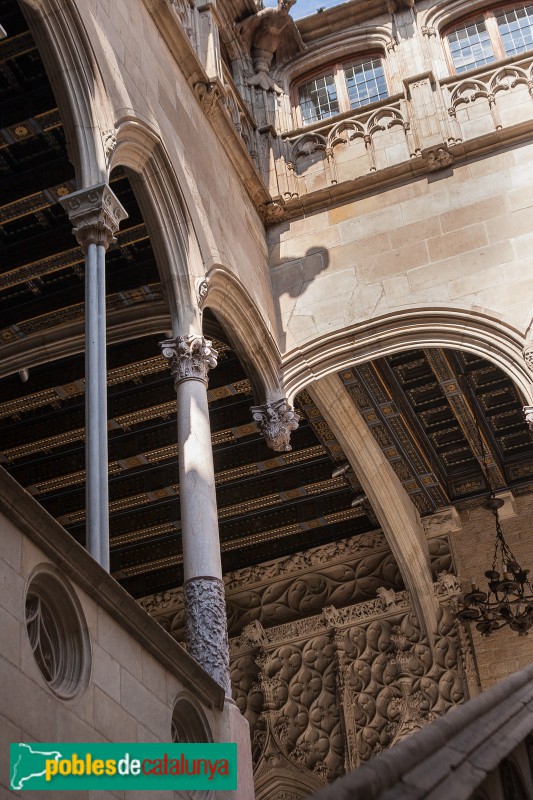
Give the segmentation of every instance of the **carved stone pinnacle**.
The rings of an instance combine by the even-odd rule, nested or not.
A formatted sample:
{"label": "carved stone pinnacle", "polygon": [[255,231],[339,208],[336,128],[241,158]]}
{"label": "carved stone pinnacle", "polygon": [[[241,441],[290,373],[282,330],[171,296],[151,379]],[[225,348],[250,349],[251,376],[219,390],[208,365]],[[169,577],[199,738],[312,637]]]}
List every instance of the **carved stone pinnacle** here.
{"label": "carved stone pinnacle", "polygon": [[288,451],[292,449],[290,443],[290,433],[298,427],[299,418],[288,403],[285,398],[271,403],[267,403],[263,405],[251,407],[253,417],[270,448],[276,451]]}
{"label": "carved stone pinnacle", "polygon": [[222,580],[212,577],[198,577],[187,580],[183,588],[184,599],[187,649],[190,654],[217,683],[225,689],[226,693],[230,695],[229,650],[224,585]]}
{"label": "carved stone pinnacle", "polygon": [[207,386],[209,369],[216,367],[218,353],[212,346],[212,342],[199,335],[192,335],[188,336],[179,336],[174,339],[166,340],[160,343],[163,356],[169,360],[172,374],[174,378],[175,387],[184,380],[198,380],[204,382]]}
{"label": "carved stone pinnacle", "polygon": [[114,236],[118,229],[121,222],[129,216],[107,184],[103,183],[95,186],[77,191],[61,198],[60,202],[67,213],[73,225],[73,232],[84,251],[89,244],[103,245],[106,249],[112,243],[116,241]]}

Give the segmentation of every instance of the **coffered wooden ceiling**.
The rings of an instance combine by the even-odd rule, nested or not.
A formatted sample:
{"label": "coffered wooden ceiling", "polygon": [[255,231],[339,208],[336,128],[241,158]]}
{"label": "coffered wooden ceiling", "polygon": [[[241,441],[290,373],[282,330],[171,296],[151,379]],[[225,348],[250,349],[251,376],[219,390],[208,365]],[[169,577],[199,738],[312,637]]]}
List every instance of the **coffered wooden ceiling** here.
{"label": "coffered wooden ceiling", "polygon": [[[492,486],[519,488],[533,482],[533,447],[516,388],[496,366],[466,353],[420,349],[385,358],[340,372],[341,379],[421,514],[486,491],[480,464],[488,453]],[[74,189],[74,173],[67,156],[61,120],[37,50],[15,0],[0,0],[0,21],[9,34],[0,44],[0,354],[83,319],[84,262],[58,198]],[[209,393],[223,564],[226,571],[376,528],[377,522],[352,472],[331,477],[346,457],[305,390],[296,399],[302,422],[293,436],[293,451],[281,454],[268,450],[248,411],[253,402],[249,381],[212,313],[206,312],[205,326],[220,353],[219,366],[211,373]],[[108,352],[110,492],[112,573],[133,595],[140,596],[180,585],[182,579],[179,488],[176,458],[176,398],[166,361],[160,356],[158,342],[166,336],[161,333],[111,345]],[[30,367],[27,383],[16,372],[0,381],[0,462],[79,541],[84,543],[84,373],[83,352],[48,363],[20,363],[18,368]],[[126,173],[112,174],[112,188],[130,214],[107,258],[107,309],[134,308],[142,321],[163,298],[150,241]]]}

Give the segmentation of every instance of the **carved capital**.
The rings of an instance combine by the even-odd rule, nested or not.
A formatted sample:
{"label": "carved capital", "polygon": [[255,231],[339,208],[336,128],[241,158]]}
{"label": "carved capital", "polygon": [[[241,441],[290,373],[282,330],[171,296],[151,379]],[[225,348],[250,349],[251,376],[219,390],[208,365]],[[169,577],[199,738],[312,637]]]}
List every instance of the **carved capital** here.
{"label": "carved capital", "polygon": [[212,342],[199,335],[192,335],[188,336],[179,336],[175,339],[166,340],[160,343],[162,350],[162,355],[169,360],[172,374],[174,378],[175,387],[184,380],[199,380],[207,385],[209,369],[216,368],[218,352],[212,347]]}
{"label": "carved capital", "polygon": [[60,198],[60,202],[67,213],[73,225],[73,233],[84,250],[91,243],[102,245],[106,248],[116,241],[114,236],[118,229],[121,222],[129,216],[107,184],[103,183],[86,189],[80,190]]}
{"label": "carved capital", "polygon": [[290,433],[298,427],[299,418],[284,398],[272,403],[267,403],[263,405],[251,407],[253,417],[270,448],[276,451],[288,451],[292,449],[290,443]]}
{"label": "carved capital", "polygon": [[183,588],[184,598],[187,651],[211,677],[230,694],[229,651],[224,586],[222,580],[212,577],[197,577],[186,581]]}
{"label": "carved capital", "polygon": [[447,147],[443,145],[437,147],[428,149],[422,151],[422,156],[426,162],[427,167],[429,171],[436,171],[451,166],[454,161],[454,157]]}
{"label": "carved capital", "polygon": [[533,406],[525,406],[523,409],[525,417],[525,419],[531,431],[533,431]]}
{"label": "carved capital", "polygon": [[528,369],[533,372],[533,343],[529,343],[524,347],[523,352],[523,357],[525,362]]}

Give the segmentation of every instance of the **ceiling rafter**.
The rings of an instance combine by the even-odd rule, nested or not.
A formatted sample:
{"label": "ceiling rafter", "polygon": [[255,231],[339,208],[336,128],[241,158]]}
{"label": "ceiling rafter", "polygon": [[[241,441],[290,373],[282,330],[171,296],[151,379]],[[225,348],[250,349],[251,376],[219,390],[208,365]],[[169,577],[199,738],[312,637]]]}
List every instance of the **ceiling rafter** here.
{"label": "ceiling rafter", "polygon": [[500,458],[491,436],[486,426],[481,421],[481,413],[479,406],[474,410],[475,397],[473,393],[463,388],[458,374],[452,363],[450,355],[441,349],[426,349],[424,354],[463,432],[482,471],[487,470],[487,476],[491,486],[495,489],[505,487],[507,482]]}

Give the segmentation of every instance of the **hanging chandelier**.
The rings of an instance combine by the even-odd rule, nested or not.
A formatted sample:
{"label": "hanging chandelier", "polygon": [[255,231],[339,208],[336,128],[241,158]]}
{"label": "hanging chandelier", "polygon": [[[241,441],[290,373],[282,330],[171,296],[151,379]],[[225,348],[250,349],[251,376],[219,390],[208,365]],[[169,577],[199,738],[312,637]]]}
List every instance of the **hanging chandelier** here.
{"label": "hanging chandelier", "polygon": [[492,568],[484,573],[488,581],[488,591],[483,591],[478,588],[475,579],[471,579],[471,591],[462,597],[463,606],[455,615],[462,621],[475,622],[477,630],[484,636],[489,636],[492,632],[505,626],[521,635],[526,635],[533,625],[533,588],[528,578],[529,571],[520,566],[506,542],[499,520],[498,510],[505,503],[491,492],[487,505],[494,515],[496,534]]}
{"label": "hanging chandelier", "polygon": [[455,616],[462,621],[474,622],[478,631],[484,636],[490,636],[492,632],[506,626],[520,635],[526,635],[533,625],[533,588],[528,578],[529,570],[521,567],[506,541],[500,523],[498,510],[505,504],[502,499],[496,497],[494,489],[491,484],[487,450],[481,432],[477,416],[474,412],[481,456],[483,477],[490,495],[485,506],[493,512],[495,527],[495,540],[492,567],[484,573],[488,583],[487,592],[478,587],[475,579],[471,578],[471,590],[458,600],[463,604]]}

